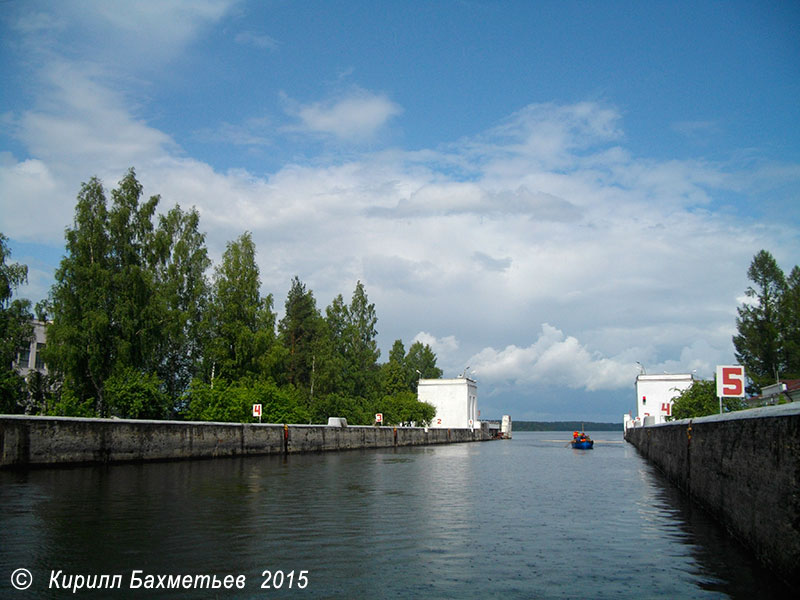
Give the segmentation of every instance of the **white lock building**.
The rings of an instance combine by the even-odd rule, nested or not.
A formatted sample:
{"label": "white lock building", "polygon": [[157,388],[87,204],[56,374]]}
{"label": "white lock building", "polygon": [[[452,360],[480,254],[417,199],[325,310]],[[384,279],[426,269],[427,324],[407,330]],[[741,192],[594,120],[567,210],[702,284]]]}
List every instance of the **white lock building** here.
{"label": "white lock building", "polygon": [[429,403],[435,407],[437,413],[428,427],[441,428],[463,429],[467,428],[474,429],[480,428],[477,406],[477,382],[465,376],[452,379],[419,379],[418,384],[418,400]]}

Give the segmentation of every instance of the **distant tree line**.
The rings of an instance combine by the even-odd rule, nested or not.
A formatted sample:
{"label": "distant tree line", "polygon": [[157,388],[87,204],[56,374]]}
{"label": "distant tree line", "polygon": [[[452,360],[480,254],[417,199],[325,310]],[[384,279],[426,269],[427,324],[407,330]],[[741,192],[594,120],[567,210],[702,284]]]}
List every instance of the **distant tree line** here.
{"label": "distant tree line", "polygon": [[587,422],[575,421],[556,421],[552,422],[530,421],[513,421],[513,431],[614,431],[622,431],[624,426],[620,423]]}
{"label": "distant tree line", "polygon": [[344,417],[353,424],[372,424],[375,413],[383,412],[386,424],[431,421],[434,407],[416,400],[417,378],[438,378],[442,375],[431,347],[416,341],[406,352],[402,340],[395,341],[387,362],[379,363],[376,310],[359,280],[348,303],[340,294],[321,312],[312,293],[297,276],[292,280],[283,317],[278,322],[271,293],[263,297],[254,241],[247,231],[227,245],[220,264],[212,268],[196,209],[185,211],[177,205],[157,217],[158,196],[142,199],[142,186],[131,168],[108,199],[97,177],[81,185],[72,226],[66,229],[66,249],[47,300],[36,306],[37,317],[47,321],[47,345],[43,352],[50,376],[35,396],[11,367],[17,351],[31,340],[29,301],[11,299],[13,289],[26,281],[25,265],[7,264],[6,238],[1,238],[0,313],[2,374],[0,412],[30,412],[54,415],[230,421],[252,421],[252,404],[262,404],[264,422],[325,422],[330,415]]}

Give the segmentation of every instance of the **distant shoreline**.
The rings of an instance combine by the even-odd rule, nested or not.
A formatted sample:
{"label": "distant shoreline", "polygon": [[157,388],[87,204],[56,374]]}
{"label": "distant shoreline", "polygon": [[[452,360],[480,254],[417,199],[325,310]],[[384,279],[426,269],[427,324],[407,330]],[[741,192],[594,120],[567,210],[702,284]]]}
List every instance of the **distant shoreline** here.
{"label": "distant shoreline", "polygon": [[513,423],[513,431],[573,431],[582,429],[588,431],[623,431],[623,423],[608,423],[584,421],[559,421],[551,422],[529,421],[519,421],[515,420]]}

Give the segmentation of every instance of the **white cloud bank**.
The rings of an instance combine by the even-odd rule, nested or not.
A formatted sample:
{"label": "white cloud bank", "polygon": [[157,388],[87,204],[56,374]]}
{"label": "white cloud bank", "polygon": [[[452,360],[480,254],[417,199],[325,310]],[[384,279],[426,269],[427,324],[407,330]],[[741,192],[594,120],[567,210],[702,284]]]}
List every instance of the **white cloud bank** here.
{"label": "white cloud bank", "polygon": [[[800,253],[796,225],[788,223],[755,224],[720,201],[747,179],[746,170],[694,160],[660,161],[634,156],[624,146],[623,118],[614,107],[588,101],[572,105],[535,104],[522,108],[494,129],[440,148],[411,152],[389,149],[302,164],[288,164],[264,177],[239,169],[224,170],[187,155],[177,140],[151,123],[147,114],[101,66],[62,59],[47,60],[32,76],[40,93],[31,107],[1,116],[24,153],[0,152],[0,229],[15,240],[59,244],[70,222],[79,183],[96,174],[111,188],[134,165],[147,194],[162,194],[164,210],[176,203],[199,208],[212,256],[218,258],[226,242],[248,229],[254,234],[265,291],[275,293],[278,308],[293,276],[300,276],[323,307],[339,292],[348,297],[359,278],[378,309],[381,345],[388,350],[394,339],[420,340],[433,346],[446,375],[453,376],[469,364],[483,381],[522,386],[555,385],[590,391],[622,389],[630,385],[637,359],[655,371],[697,370],[708,377],[716,361],[730,360],[732,330],[749,260],[761,248],[771,248],[782,265],[791,267]],[[382,93],[358,90],[348,95],[302,104],[287,102],[293,122],[273,127],[294,136],[326,136],[347,141],[367,140],[403,113],[400,107]],[[759,164],[758,180],[767,183],[774,172],[783,185],[800,181],[796,165],[770,169]],[[193,32],[214,21],[228,3],[211,3]]]}
{"label": "white cloud bank", "polygon": [[543,384],[585,389],[589,391],[616,389],[628,386],[634,373],[632,361],[605,358],[589,352],[575,337],[567,336],[557,328],[545,323],[537,340],[532,345],[525,347],[510,345],[500,351],[487,347],[470,359],[470,363],[483,380],[498,382],[511,382],[524,385]]}

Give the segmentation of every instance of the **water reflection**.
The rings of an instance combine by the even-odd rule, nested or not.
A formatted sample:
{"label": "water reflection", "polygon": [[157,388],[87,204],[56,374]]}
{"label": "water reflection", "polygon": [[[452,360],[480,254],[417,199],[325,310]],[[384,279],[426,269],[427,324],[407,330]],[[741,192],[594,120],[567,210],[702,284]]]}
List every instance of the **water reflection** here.
{"label": "water reflection", "polygon": [[[134,569],[163,574],[247,574],[248,589],[220,598],[263,598],[259,576],[264,569],[309,570],[308,589],[272,591],[269,597],[352,598],[481,598],[497,592],[512,598],[571,598],[578,594],[602,598],[770,597],[786,592],[714,523],[680,496],[626,444],[597,443],[593,451],[574,451],[549,435],[519,433],[510,441],[431,447],[139,465],[0,473],[0,568],[0,596],[8,592],[8,571],[27,565],[41,582],[53,568],[75,573],[129,573]],[[175,593],[153,591],[147,597],[176,597]],[[41,587],[33,597],[49,597]],[[114,597],[145,597],[122,592]]]}
{"label": "water reflection", "polygon": [[652,491],[651,496],[660,506],[669,507],[670,520],[675,529],[669,534],[689,550],[694,561],[690,568],[691,575],[696,576],[700,589],[722,593],[731,598],[746,600],[754,597],[773,598],[790,596],[788,588],[771,573],[752,559],[752,553],[729,533],[706,511],[686,497],[655,468],[643,463],[639,471],[643,486],[648,486]]}

